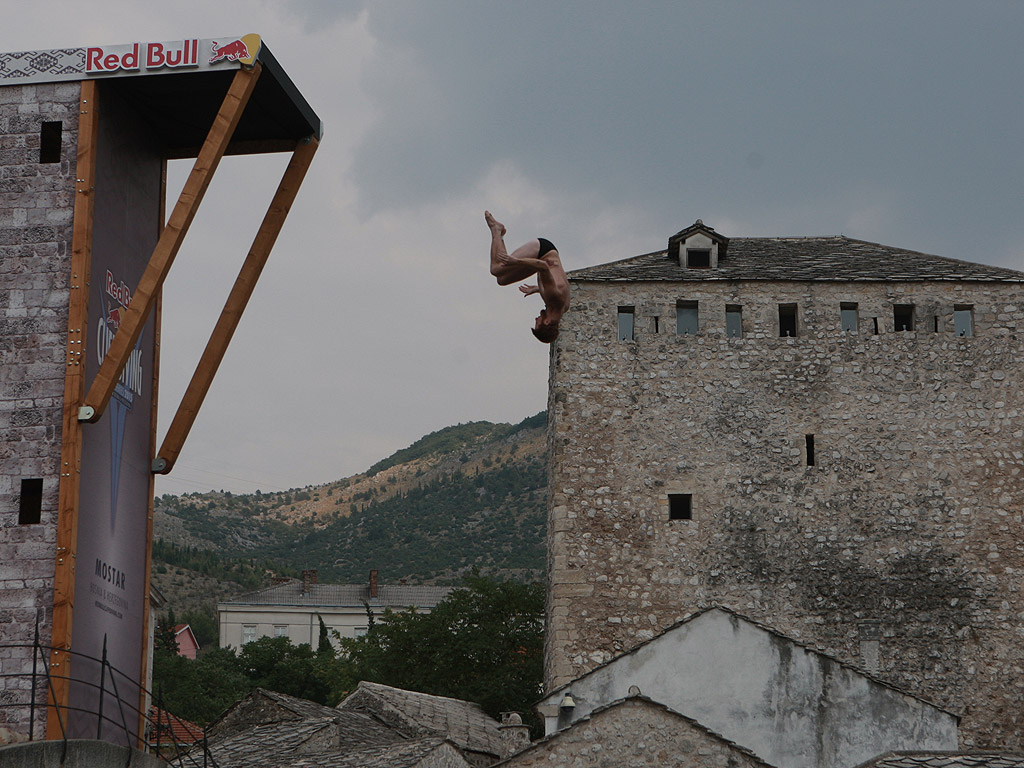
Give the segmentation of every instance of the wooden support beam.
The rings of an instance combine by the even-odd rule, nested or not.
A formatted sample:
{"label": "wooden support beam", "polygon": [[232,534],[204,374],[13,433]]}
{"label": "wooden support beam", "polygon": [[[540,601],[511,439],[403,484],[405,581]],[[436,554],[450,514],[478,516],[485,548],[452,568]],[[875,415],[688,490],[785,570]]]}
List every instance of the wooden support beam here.
{"label": "wooden support beam", "polygon": [[99,109],[96,81],[87,80],[81,83],[77,154],[74,172],[76,181],[72,236],[66,368],[62,419],[63,425],[59,489],[53,610],[50,645],[54,648],[48,662],[53,673],[46,724],[46,739],[62,739],[59,717],[67,721],[69,688],[70,654],[75,583],[82,428],[76,416],[84,394],[84,351],[87,326],[92,243]]}
{"label": "wooden support beam", "polygon": [[164,474],[170,472],[178,457],[228,346],[293,203],[318,146],[316,138],[310,137],[301,141],[295,149],[218,320],[180,404],[175,414],[153,465],[153,472]]}
{"label": "wooden support beam", "polygon": [[162,285],[245,108],[261,71],[261,66],[258,62],[253,68],[237,71],[188,178],[135,291],[124,318],[77,414],[80,421],[95,422],[101,417],[105,409],[147,319]]}

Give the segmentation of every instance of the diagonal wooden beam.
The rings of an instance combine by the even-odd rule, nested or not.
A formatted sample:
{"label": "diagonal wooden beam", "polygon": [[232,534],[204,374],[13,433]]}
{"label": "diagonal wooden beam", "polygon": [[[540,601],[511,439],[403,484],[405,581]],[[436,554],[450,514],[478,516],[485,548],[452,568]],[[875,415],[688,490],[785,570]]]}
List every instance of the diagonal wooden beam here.
{"label": "diagonal wooden beam", "polygon": [[155,473],[165,474],[171,471],[177,459],[262,271],[293,203],[318,146],[317,138],[309,137],[298,144],[294,151],[273,198],[186,391],[171,423],[152,468]]}
{"label": "diagonal wooden beam", "polygon": [[160,289],[247,104],[261,71],[261,66],[258,62],[252,69],[241,69],[236,73],[174,208],[135,291],[122,322],[79,410],[78,421],[96,422],[103,413],[155,302]]}

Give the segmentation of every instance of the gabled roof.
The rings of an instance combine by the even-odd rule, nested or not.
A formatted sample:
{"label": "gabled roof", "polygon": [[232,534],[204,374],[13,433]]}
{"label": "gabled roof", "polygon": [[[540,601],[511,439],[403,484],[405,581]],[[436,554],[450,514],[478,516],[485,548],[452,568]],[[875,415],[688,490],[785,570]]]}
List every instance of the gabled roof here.
{"label": "gabled roof", "polygon": [[738,280],[829,281],[948,281],[1024,283],[1024,272],[937,256],[840,236],[795,238],[732,238],[728,240],[728,258],[721,259],[715,269],[689,270],[681,268],[677,260],[664,250],[570,272],[569,279],[576,281],[666,281],[699,282]]}
{"label": "gabled roof", "polygon": [[388,727],[372,717],[359,713],[341,713],[336,709],[307,700],[261,688],[257,688],[227,710],[208,727],[210,739],[226,739],[254,727],[279,723],[331,719],[336,720],[343,738],[349,733],[357,744],[362,739],[371,743],[382,743],[398,738]]}
{"label": "gabled roof", "polygon": [[149,739],[150,743],[189,745],[202,742],[203,738],[203,728],[196,724],[178,717],[165,710],[154,705],[149,708],[149,720],[152,725]]}
{"label": "gabled roof", "polygon": [[767,768],[775,768],[772,764],[768,763],[753,752],[705,726],[692,718],[688,717],[661,703],[642,695],[632,695],[611,702],[596,709],[567,728],[548,735],[521,751],[498,763],[494,767],[517,762],[517,758],[538,747],[564,737],[576,728],[587,728],[594,719],[602,714],[631,706],[638,706],[660,711],[679,721],[680,727],[689,727],[702,733],[709,738],[741,754],[754,764]]}
{"label": "gabled roof", "polygon": [[497,721],[487,715],[478,704],[466,701],[399,689],[380,684],[363,681],[359,683],[358,688],[338,705],[338,710],[359,711],[374,715],[386,723],[411,735],[431,735],[447,737],[462,749],[496,756],[500,754],[502,741]]}
{"label": "gabled roof", "polygon": [[[653,637],[596,666],[576,679],[582,679],[592,675],[598,671],[611,666],[620,659],[637,654],[639,650],[653,643],[662,637],[710,612],[719,611],[756,627],[785,642],[831,662],[842,668],[847,669],[881,686],[918,701],[952,716],[959,720],[959,715],[941,706],[935,704],[890,683],[815,647],[784,634],[767,625],[752,619],[730,608],[720,605],[711,605],[688,614],[678,621]],[[546,693],[539,703],[553,699],[559,693],[571,687],[575,681],[570,681]]]}
{"label": "gabled roof", "polygon": [[293,579],[286,582],[240,596],[231,600],[219,603],[217,607],[234,606],[267,605],[322,607],[341,607],[362,608],[364,601],[372,607],[400,609],[412,607],[433,608],[455,588],[447,586],[405,585],[379,585],[377,598],[371,598],[369,584],[308,584],[305,591],[301,580]]}
{"label": "gabled roof", "polygon": [[436,737],[419,738],[378,747],[368,747],[347,752],[296,758],[287,764],[287,768],[418,768],[423,765],[440,766],[447,768],[470,768],[470,763],[466,761],[455,745],[448,740]]}
{"label": "gabled roof", "polygon": [[888,752],[862,764],[857,768],[1024,768],[1024,754],[999,751],[977,751],[975,752]]}

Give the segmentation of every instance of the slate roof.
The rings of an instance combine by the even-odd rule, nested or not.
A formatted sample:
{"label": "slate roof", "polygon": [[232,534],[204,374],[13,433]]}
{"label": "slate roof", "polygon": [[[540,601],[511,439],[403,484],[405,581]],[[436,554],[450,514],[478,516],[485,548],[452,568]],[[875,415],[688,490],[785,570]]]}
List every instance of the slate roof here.
{"label": "slate roof", "polygon": [[501,754],[502,741],[497,721],[487,715],[478,704],[461,700],[398,689],[385,685],[363,681],[359,683],[358,688],[338,705],[338,710],[354,710],[373,714],[392,726],[411,732],[409,734],[445,736],[462,749],[497,756]]}
{"label": "slate roof", "polygon": [[[414,768],[426,762],[451,768],[470,765],[461,755],[453,744],[446,739],[435,737],[428,737],[404,741],[380,747],[371,747],[348,752],[299,758],[287,763],[287,768]],[[435,757],[434,761],[425,760],[431,756]],[[286,768],[282,765],[274,768]]]}
{"label": "slate roof", "polygon": [[593,710],[587,715],[566,728],[547,735],[543,738],[533,742],[526,748],[495,764],[493,768],[510,763],[518,762],[518,758],[540,745],[562,738],[575,729],[588,727],[591,720],[601,714],[629,704],[645,706],[660,710],[691,725],[690,726],[703,732],[715,740],[746,756],[749,760],[760,765],[764,768],[776,768],[772,764],[767,762],[751,750],[729,739],[704,725],[698,721],[648,697],[637,694],[614,700]]}
{"label": "slate roof", "polygon": [[375,721],[372,717],[362,713],[335,711],[333,717],[281,722],[258,725],[220,740],[209,742],[209,749],[219,768],[248,768],[252,766],[291,766],[300,758],[312,760],[311,765],[327,765],[337,754],[357,751],[380,750],[387,751],[392,745],[408,743],[402,734]]}
{"label": "slate roof", "polygon": [[308,586],[308,591],[304,593],[302,580],[295,579],[250,593],[218,604],[222,606],[266,605],[308,606],[313,607],[362,607],[364,601],[375,607],[403,610],[411,606],[427,608],[433,608],[455,588],[448,586],[400,585],[379,585],[377,598],[371,598],[369,584],[313,584]]}
{"label": "slate roof", "polygon": [[1024,282],[1024,272],[942,257],[839,236],[827,237],[781,238],[729,238],[727,254],[714,269],[685,269],[664,250],[592,267],[575,270],[567,274],[571,281],[671,281],[702,282],[740,280],[829,281],[912,281]]}
{"label": "slate roof", "polygon": [[858,768],[1024,768],[1024,754],[1017,754],[999,751],[980,751],[976,752],[894,752],[886,753],[861,764]]}

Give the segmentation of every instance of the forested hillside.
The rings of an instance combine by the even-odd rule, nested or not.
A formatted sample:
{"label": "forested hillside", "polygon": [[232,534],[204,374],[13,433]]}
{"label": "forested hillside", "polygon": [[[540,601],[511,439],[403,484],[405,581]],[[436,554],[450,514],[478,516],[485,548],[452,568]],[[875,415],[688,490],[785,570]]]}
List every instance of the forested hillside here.
{"label": "forested hillside", "polygon": [[478,422],[441,429],[372,466],[366,473],[322,485],[274,493],[239,495],[217,492],[160,497],[156,504],[154,563],[156,583],[174,605],[176,588],[186,586],[190,576],[202,574],[223,584],[224,594],[256,588],[271,575],[294,575],[305,569],[318,569],[320,582],[363,582],[371,569],[377,569],[383,582],[404,578],[419,582],[453,582],[476,566],[482,573],[531,580],[543,578],[546,483],[544,412],[515,425]]}

